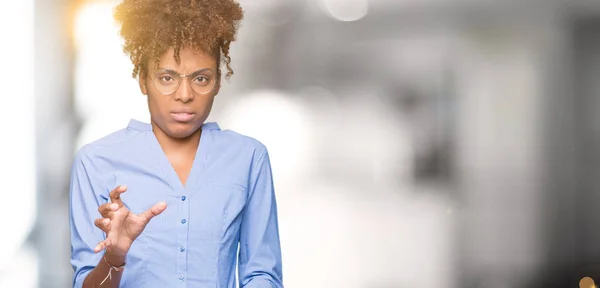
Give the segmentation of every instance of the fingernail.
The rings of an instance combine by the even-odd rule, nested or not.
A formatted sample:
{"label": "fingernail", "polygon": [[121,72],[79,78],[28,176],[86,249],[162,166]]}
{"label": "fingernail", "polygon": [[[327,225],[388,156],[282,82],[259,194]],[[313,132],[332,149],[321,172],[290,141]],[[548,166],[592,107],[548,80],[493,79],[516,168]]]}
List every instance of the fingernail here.
{"label": "fingernail", "polygon": [[128,188],[124,185],[121,185],[120,187],[120,191],[123,191],[127,189]]}
{"label": "fingernail", "polygon": [[118,204],[114,203],[113,204],[112,203],[110,207],[111,209],[112,210],[117,210],[118,208]]}

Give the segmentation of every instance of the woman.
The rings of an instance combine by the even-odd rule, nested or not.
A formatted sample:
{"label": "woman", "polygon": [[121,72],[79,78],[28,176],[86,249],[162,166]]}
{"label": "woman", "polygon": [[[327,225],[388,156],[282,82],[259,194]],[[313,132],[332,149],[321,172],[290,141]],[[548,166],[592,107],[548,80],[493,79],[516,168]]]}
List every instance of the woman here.
{"label": "woman", "polygon": [[268,151],[259,141],[230,131],[222,131],[216,123],[205,123],[220,87],[221,72],[220,63],[224,64],[229,78],[233,73],[230,66],[229,48],[244,13],[236,0],[125,0],[116,8],[115,17],[122,25],[121,34],[125,40],[124,51],[129,54],[134,66],[133,76],[138,77],[141,91],[147,97],[151,120],[149,125],[132,119],[128,127],[85,146],[78,152],[72,169],[70,194],[71,260],[74,271],[73,287],[235,287],[235,270],[238,263],[239,287],[282,287],[282,269],[276,206]]}

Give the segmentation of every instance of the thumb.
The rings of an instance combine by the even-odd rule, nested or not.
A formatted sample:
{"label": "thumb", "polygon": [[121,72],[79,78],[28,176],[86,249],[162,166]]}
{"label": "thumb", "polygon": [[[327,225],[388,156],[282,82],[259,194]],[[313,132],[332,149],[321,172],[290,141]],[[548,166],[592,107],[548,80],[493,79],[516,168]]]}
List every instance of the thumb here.
{"label": "thumb", "polygon": [[139,215],[142,220],[145,224],[149,223],[150,220],[156,216],[160,214],[167,208],[167,204],[164,202],[160,202],[156,204],[151,208],[140,214]]}

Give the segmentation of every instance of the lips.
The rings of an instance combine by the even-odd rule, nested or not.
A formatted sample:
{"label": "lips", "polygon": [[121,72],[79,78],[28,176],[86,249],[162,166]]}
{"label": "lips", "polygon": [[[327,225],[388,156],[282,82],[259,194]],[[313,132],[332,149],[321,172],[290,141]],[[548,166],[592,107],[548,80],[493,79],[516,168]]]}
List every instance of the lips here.
{"label": "lips", "polygon": [[194,118],[195,114],[196,113],[186,112],[172,112],[170,113],[173,119],[178,122],[188,122],[192,120]]}

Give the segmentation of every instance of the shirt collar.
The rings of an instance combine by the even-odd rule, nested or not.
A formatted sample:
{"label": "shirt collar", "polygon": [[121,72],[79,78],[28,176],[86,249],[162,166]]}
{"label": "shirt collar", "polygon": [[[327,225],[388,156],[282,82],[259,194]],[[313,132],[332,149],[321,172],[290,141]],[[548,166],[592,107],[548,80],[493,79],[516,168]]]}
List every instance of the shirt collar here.
{"label": "shirt collar", "polygon": [[[152,128],[151,124],[142,122],[134,119],[131,119],[128,125],[128,128],[137,130],[142,131],[150,131],[153,129]],[[221,130],[219,126],[216,122],[207,122],[203,124],[202,129],[205,130]]]}

